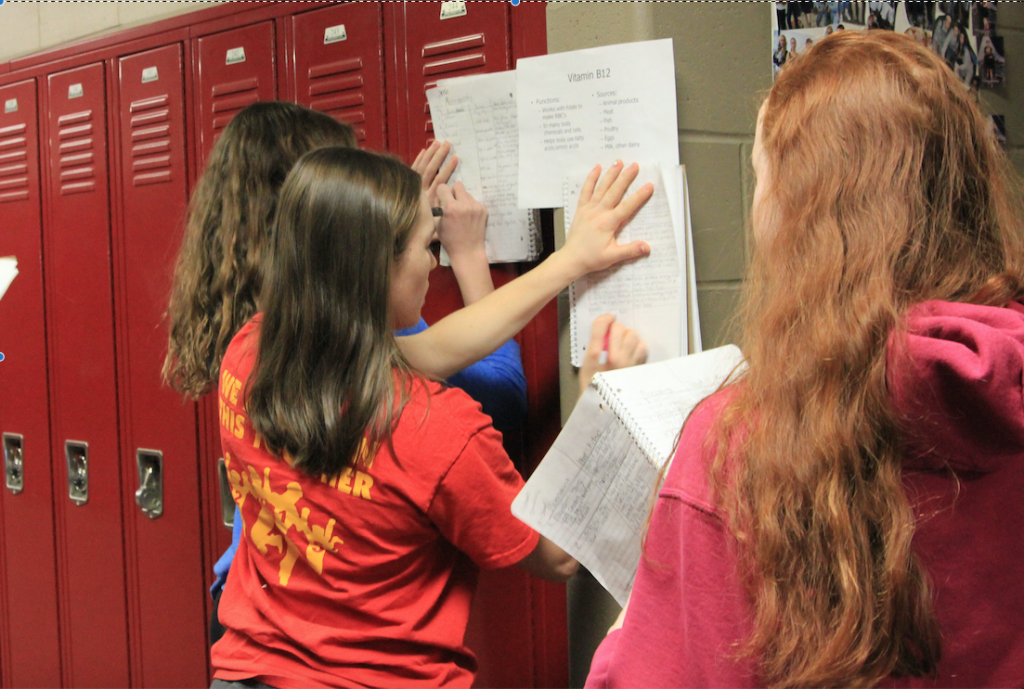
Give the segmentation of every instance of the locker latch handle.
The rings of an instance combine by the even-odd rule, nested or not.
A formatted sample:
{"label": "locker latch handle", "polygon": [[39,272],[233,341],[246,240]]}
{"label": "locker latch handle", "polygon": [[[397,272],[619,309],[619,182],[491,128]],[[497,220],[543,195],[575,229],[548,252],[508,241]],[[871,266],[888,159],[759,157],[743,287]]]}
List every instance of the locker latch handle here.
{"label": "locker latch handle", "polygon": [[24,485],[23,452],[23,435],[3,432],[3,441],[5,468],[6,486],[12,493],[17,494],[23,491]]}
{"label": "locker latch handle", "polygon": [[222,521],[225,527],[232,529],[234,524],[235,504],[231,490],[224,458],[218,458],[218,471],[222,517]]}
{"label": "locker latch handle", "polygon": [[139,488],[135,491],[135,501],[145,515],[152,519],[160,517],[163,513],[162,452],[157,450],[138,449],[136,454],[139,484]]}
{"label": "locker latch handle", "polygon": [[87,504],[89,495],[88,484],[88,446],[87,442],[67,440],[65,444],[65,451],[67,463],[69,497],[77,505]]}

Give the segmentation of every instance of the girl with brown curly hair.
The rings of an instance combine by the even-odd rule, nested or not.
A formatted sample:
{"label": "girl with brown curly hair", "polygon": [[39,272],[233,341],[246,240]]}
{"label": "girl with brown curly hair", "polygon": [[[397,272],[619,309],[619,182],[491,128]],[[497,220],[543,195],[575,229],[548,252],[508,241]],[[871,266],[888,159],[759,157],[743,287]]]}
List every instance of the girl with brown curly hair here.
{"label": "girl with brown curly hair", "polygon": [[836,32],[779,75],[760,112],[752,160],[758,180],[751,213],[756,247],[742,301],[742,343],[749,370],[699,407],[686,423],[673,464],[659,493],[630,604],[596,654],[587,686],[1024,686],[1024,551],[1021,547],[1024,485],[1024,246],[1019,181],[988,130],[984,116],[940,58],[907,37],[881,32]]}

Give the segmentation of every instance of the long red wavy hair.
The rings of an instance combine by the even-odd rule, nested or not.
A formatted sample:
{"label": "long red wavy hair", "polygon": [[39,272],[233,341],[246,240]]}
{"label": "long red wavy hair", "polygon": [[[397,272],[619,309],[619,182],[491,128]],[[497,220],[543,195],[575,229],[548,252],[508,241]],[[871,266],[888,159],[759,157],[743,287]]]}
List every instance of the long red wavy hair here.
{"label": "long red wavy hair", "polygon": [[886,347],[911,305],[934,299],[998,305],[1020,297],[1024,291],[1024,244],[1014,174],[989,132],[988,121],[940,58],[906,37],[885,32],[837,32],[781,72],[764,105],[760,127],[771,227],[754,214],[756,246],[741,305],[742,343],[749,367],[716,426],[712,483],[739,544],[740,564],[754,608],[754,633],[747,651],[759,659],[763,681],[774,686],[871,686],[890,675],[927,675],[934,672],[942,651],[927,575],[911,549],[916,517],[901,484],[902,426],[886,392]]}

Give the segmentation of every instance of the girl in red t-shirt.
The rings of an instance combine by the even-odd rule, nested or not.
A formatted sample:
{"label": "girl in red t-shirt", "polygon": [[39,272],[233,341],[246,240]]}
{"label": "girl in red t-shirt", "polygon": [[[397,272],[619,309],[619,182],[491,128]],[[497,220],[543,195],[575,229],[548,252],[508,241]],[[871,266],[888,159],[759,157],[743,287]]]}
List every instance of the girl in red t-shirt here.
{"label": "girl in red t-shirt", "polygon": [[417,371],[438,370],[440,361],[468,356],[478,332],[499,341],[512,335],[574,278],[649,252],[639,241],[618,247],[615,234],[652,193],[649,185],[621,200],[638,169],[615,164],[602,179],[598,167],[588,177],[566,246],[527,274],[410,339],[415,345],[399,350],[391,331],[417,323],[435,260],[430,247],[435,235],[432,214],[418,174],[392,158],[351,149],[326,148],[304,155],[287,178],[280,195],[271,263],[263,289],[262,311],[231,341],[220,368],[219,393],[222,447],[245,531],[221,600],[220,617],[228,631],[211,652],[217,681],[255,681],[278,687],[339,686],[470,686],[476,666],[472,655],[462,644],[478,568],[517,564],[542,577],[562,581],[577,569],[574,559],[511,516],[509,507],[522,484],[488,420],[463,392],[431,382]]}

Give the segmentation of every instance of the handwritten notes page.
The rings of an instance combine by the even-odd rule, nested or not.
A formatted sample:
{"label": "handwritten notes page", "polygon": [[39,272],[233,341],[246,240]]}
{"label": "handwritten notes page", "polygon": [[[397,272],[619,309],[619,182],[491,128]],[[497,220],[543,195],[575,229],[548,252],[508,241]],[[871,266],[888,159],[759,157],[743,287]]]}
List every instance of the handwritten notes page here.
{"label": "handwritten notes page", "polygon": [[437,88],[427,91],[435,137],[451,142],[453,155],[458,155],[460,163],[450,182],[462,181],[471,195],[488,207],[488,221],[485,245],[490,263],[536,260],[542,251],[540,228],[535,212],[517,208],[517,194],[519,159],[519,143],[516,101],[516,76],[514,71],[439,80]]}
{"label": "handwritten notes page", "polygon": [[679,164],[675,77],[672,38],[580,50],[522,59],[517,62],[519,142],[518,207],[523,208],[559,207],[562,203],[561,187],[564,176],[578,169],[588,169],[598,162],[606,166],[617,159],[675,166]]}
{"label": "handwritten notes page", "polygon": [[623,605],[628,600],[639,561],[644,530],[658,487],[658,481],[683,423],[698,403],[719,388],[729,375],[742,366],[742,355],[734,345],[699,354],[644,366],[598,374],[577,405],[555,443],[512,504],[513,514],[570,553]]}
{"label": "handwritten notes page", "polygon": [[[655,362],[686,354],[685,284],[678,245],[683,237],[677,235],[660,169],[653,165],[644,165],[627,194],[650,182],[655,185],[654,195],[619,235],[620,244],[642,239],[650,244],[651,252],[648,257],[585,276],[570,286],[570,343],[572,365],[581,366],[593,319],[605,313],[613,313],[617,321],[637,331],[648,345],[648,361]],[[564,181],[565,225],[571,227],[585,175],[578,175]]]}

